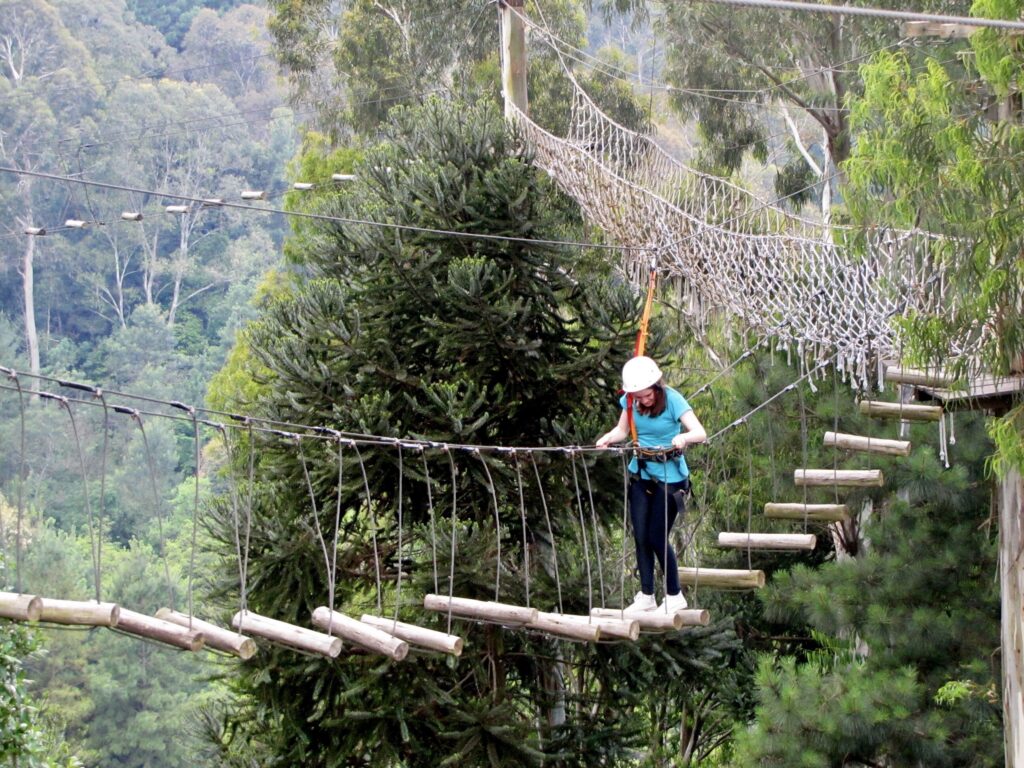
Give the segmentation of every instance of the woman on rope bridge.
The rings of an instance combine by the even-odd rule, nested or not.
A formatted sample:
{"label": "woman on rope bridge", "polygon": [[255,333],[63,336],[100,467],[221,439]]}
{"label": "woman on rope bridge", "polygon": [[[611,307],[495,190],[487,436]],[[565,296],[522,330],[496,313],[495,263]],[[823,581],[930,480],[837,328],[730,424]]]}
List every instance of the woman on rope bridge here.
{"label": "woman on rope bridge", "polygon": [[[691,407],[680,393],[664,384],[662,372],[654,360],[644,355],[628,360],[622,371],[624,395],[619,399],[623,410],[617,425],[597,440],[596,445],[603,448],[633,436],[635,454],[630,463],[629,506],[634,535],[641,590],[627,610],[644,611],[659,608],[671,613],[686,608],[687,603],[680,589],[676,556],[667,536],[674,521],[685,512],[685,495],[690,489],[689,469],[683,454],[687,446],[706,441],[705,430]],[[666,577],[666,597],[660,607],[655,601],[654,566],[656,557]]]}

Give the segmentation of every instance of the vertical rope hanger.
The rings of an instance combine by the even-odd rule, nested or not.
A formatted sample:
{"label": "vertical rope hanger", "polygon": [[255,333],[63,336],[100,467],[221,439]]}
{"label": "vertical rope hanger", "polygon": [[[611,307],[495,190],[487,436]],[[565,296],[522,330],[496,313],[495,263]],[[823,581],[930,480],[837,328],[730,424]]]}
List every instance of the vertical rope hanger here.
{"label": "vertical rope hanger", "polygon": [[198,422],[195,407],[175,401],[170,404],[189,415],[193,426],[193,432],[195,468],[191,544],[187,590],[188,613],[190,621],[189,627],[191,630],[191,619],[193,615],[193,584],[196,548],[197,544],[198,514],[200,490],[200,439]]}
{"label": "vertical rope hanger", "polygon": [[485,458],[479,448],[474,448],[473,452],[479,459],[484,469],[488,483],[488,487],[492,497],[494,512],[497,551],[496,556],[495,597],[495,602],[500,602],[500,583],[501,561],[501,541],[500,520],[498,502],[492,476]]}
{"label": "vertical rope hanger", "polygon": [[564,613],[558,558],[557,548],[548,506],[544,492],[541,478],[534,455],[531,451],[530,457],[539,491],[549,537],[552,548],[552,556],[555,579],[559,613]]}
{"label": "vertical rope hanger", "polygon": [[[603,576],[602,555],[600,541],[598,522],[592,487],[586,463],[586,457],[581,453],[580,458],[583,471],[584,477],[591,514],[591,520],[594,533],[595,553],[597,565],[599,587],[602,606],[604,603],[605,586]],[[589,607],[593,608],[593,604]]]}
{"label": "vertical rope hanger", "polygon": [[401,603],[401,591],[403,575],[402,557],[403,543],[403,507],[404,485],[404,461],[402,444],[399,442],[397,446],[398,456],[398,480],[397,503],[397,524],[398,528],[396,561],[398,569],[396,581],[396,590],[393,622],[397,626]]}
{"label": "vertical rope hanger", "polygon": [[452,493],[452,508],[450,524],[451,528],[451,540],[449,570],[449,601],[446,630],[447,634],[451,634],[453,613],[452,608],[452,601],[454,594],[455,560],[456,555],[457,505],[457,473],[453,455],[449,447],[445,444],[444,449],[450,464]]}
{"label": "vertical rope hanger", "polygon": [[432,494],[432,482],[429,470],[429,465],[425,450],[421,452],[428,501],[431,542],[433,586],[434,594],[439,594],[439,584],[437,560],[437,545],[434,504]]}
{"label": "vertical rope hanger", "polygon": [[382,617],[382,588],[380,562],[377,535],[376,513],[372,502],[370,488],[364,460],[357,444],[353,443],[363,480],[367,510],[370,516],[372,542],[375,568],[376,602],[377,614]]}
{"label": "vertical rope hanger", "polygon": [[572,468],[575,491],[579,513],[580,523],[580,529],[584,552],[584,559],[586,566],[588,593],[588,611],[593,608],[593,590],[590,560],[583,506],[578,477],[575,464],[574,451],[570,448],[568,451]]}
{"label": "vertical rope hanger", "polygon": [[531,607],[530,576],[530,567],[529,548],[527,534],[527,526],[525,506],[525,500],[521,469],[518,452],[512,448],[512,455],[515,465],[518,492],[520,503],[520,511],[522,534],[523,561],[525,589],[526,607]]}
{"label": "vertical rope hanger", "polygon": [[[158,533],[164,570],[164,574],[168,592],[168,606],[171,610],[175,610],[173,583],[170,575],[167,548],[164,530],[163,509],[157,487],[155,468],[151,451],[141,415],[138,411],[133,409],[130,415],[133,422],[138,426],[143,442],[151,484],[158,525]],[[231,491],[233,508],[237,520],[237,494],[233,486]],[[226,430],[220,425],[220,430],[224,439],[226,448],[228,443]],[[232,459],[228,448],[228,461]]]}
{"label": "vertical rope hanger", "polygon": [[[20,433],[19,464],[19,473],[15,546],[15,581],[17,593],[22,594],[22,531],[24,507],[24,492],[25,476],[27,468],[26,455],[26,436],[24,392],[17,374],[12,370],[7,370],[7,374],[14,382],[17,388],[19,399]],[[4,555],[6,564],[6,537],[4,537]]]}
{"label": "vertical rope hanger", "polygon": [[85,463],[84,456],[78,431],[73,412],[66,398],[46,392],[40,392],[39,397],[56,401],[68,414],[79,458],[81,474],[83,482],[84,500],[86,507],[89,533],[90,537],[90,547],[93,563],[94,592],[96,602],[101,604],[101,593],[100,568],[96,543],[96,527],[93,516],[92,507],[89,498],[88,476]]}

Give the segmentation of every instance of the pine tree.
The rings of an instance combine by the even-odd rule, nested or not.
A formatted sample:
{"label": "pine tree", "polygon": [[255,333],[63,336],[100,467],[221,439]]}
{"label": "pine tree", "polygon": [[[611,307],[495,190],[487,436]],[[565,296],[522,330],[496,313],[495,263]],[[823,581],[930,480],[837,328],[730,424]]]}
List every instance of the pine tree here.
{"label": "pine tree", "polygon": [[[636,326],[638,297],[587,257],[550,244],[453,236],[427,231],[486,232],[513,238],[559,239],[574,219],[492,105],[451,105],[433,99],[422,107],[394,111],[382,141],[356,168],[356,184],[324,203],[323,212],[354,219],[397,222],[420,230],[328,223],[303,234],[309,249],[291,251],[303,274],[274,299],[246,335],[249,369],[261,375],[260,402],[246,404],[277,420],[359,433],[478,445],[587,445],[616,415],[612,392]],[[600,539],[621,522],[621,469],[615,461],[584,467],[582,455],[511,454],[419,452],[406,449],[343,448],[344,477],[338,482],[338,447],[333,442],[258,437],[259,465],[247,587],[249,609],[306,626],[312,608],[327,603],[329,581],[316,527],[332,537],[338,492],[342,514],[335,607],[352,615],[377,611],[376,568],[382,569],[382,612],[392,615],[402,572],[401,618],[439,627],[444,623],[416,609],[422,593],[435,591],[435,562],[446,592],[451,536],[456,535],[455,595],[494,600],[499,571],[502,600],[523,603],[527,587],[521,513],[525,519],[532,604],[550,610],[560,602],[551,573],[556,554],[565,612],[586,613],[596,562],[584,468],[596,494],[608,487],[618,503],[596,506]],[[563,728],[545,725],[546,713],[558,708],[559,693],[548,691],[553,674],[567,669],[565,698],[597,686],[578,663],[591,652],[527,633],[461,624],[467,647],[458,661],[426,655],[395,665],[359,655],[331,663],[270,649],[245,666],[237,682],[248,703],[236,720],[269,740],[278,764],[343,765],[537,764],[545,753],[586,759],[588,748],[610,755],[623,748],[612,742],[580,747],[578,742],[617,724],[614,708],[596,717],[592,733],[570,706]],[[217,534],[233,554],[230,505],[223,504]],[[548,531],[533,462],[552,518],[554,541]],[[237,565],[228,556],[226,578],[237,577]],[[320,516],[314,521],[307,470]],[[451,525],[452,491],[457,494],[456,523]],[[360,461],[371,493],[367,504]],[[433,480],[428,496],[424,468]]]}

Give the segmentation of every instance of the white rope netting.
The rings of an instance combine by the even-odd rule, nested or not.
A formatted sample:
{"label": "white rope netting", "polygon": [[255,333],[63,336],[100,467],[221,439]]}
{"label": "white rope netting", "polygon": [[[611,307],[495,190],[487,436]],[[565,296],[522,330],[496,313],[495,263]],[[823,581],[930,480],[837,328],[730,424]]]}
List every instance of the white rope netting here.
{"label": "white rope netting", "polygon": [[[774,337],[785,346],[792,344],[811,362],[837,355],[837,366],[866,386],[876,361],[895,358],[899,349],[895,319],[911,312],[935,313],[942,310],[941,279],[935,265],[940,237],[919,231],[876,230],[871,232],[828,226],[799,217],[760,199],[736,184],[687,167],[664,152],[650,136],[627,129],[603,114],[568,72],[574,91],[569,126],[564,139],[550,134],[510,103],[507,112],[536,152],[536,161],[581,207],[585,216],[613,241],[626,247],[623,268],[640,286],[650,268],[673,280],[701,321],[710,309],[730,312],[755,334]],[[857,250],[848,245],[856,236],[862,238]]]}

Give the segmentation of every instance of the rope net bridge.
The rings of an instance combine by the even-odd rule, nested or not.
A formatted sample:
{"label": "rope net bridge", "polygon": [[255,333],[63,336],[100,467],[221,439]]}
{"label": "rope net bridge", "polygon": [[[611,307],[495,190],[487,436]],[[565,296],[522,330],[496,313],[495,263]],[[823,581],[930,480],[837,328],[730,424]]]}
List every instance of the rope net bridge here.
{"label": "rope net bridge", "polygon": [[[710,309],[727,310],[760,337],[774,336],[785,346],[793,345],[813,363],[835,356],[836,365],[866,388],[875,362],[897,358],[900,344],[894,319],[913,313],[934,314],[944,310],[940,245],[950,246],[952,242],[922,231],[864,230],[829,226],[805,219],[757,197],[732,182],[691,169],[662,150],[652,136],[627,129],[602,112],[562,62],[573,93],[566,135],[556,136],[541,127],[509,99],[505,111],[536,152],[536,161],[581,207],[585,216],[613,241],[625,247],[624,268],[639,285],[651,269],[670,279],[695,309],[698,322],[705,322]],[[551,34],[520,16],[536,35],[557,49]],[[963,355],[967,343],[951,339],[951,352]]]}

